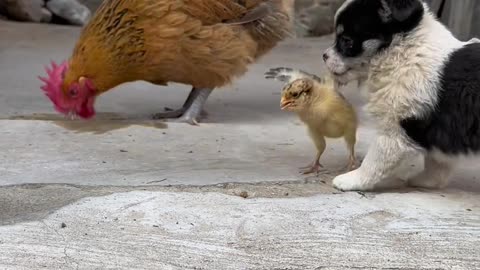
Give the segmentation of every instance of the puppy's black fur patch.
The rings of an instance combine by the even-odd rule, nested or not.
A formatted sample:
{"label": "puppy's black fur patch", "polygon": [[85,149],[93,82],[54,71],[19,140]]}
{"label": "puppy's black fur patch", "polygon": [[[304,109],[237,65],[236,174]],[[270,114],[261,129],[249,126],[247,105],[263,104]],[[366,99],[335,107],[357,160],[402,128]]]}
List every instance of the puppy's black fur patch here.
{"label": "puppy's black fur patch", "polygon": [[426,117],[421,119],[417,118],[401,121],[401,126],[409,137],[420,146],[428,150],[437,149],[447,154],[457,154],[480,153],[480,43],[468,45],[452,53],[442,72],[442,81],[438,90],[438,101],[434,110]]}
{"label": "puppy's black fur patch", "polygon": [[358,0],[351,3],[342,10],[337,16],[336,26],[342,25],[344,31],[337,36],[335,45],[337,52],[346,57],[357,57],[363,53],[363,42],[370,40],[379,40],[383,44],[379,49],[387,47],[390,43],[394,34],[407,33],[415,28],[423,18],[424,12],[421,0],[385,0],[389,8],[385,9],[380,0]]}

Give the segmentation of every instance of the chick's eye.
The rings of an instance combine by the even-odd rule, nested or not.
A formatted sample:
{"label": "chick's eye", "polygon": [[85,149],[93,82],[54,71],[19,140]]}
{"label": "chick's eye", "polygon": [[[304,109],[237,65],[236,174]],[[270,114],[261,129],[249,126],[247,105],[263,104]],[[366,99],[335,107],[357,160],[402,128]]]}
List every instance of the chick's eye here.
{"label": "chick's eye", "polygon": [[292,92],[292,97],[297,98],[299,95],[299,93],[295,92],[293,94]]}

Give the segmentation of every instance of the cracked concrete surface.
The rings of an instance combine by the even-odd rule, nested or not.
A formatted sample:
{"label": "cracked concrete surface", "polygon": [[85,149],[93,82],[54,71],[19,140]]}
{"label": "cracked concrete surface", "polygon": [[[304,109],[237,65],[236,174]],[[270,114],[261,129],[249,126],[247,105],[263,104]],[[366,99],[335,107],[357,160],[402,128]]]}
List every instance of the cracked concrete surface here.
{"label": "cracked concrete surface", "polygon": [[17,269],[150,269],[350,269],[354,267],[358,269],[478,269],[478,230],[480,223],[479,216],[469,210],[480,207],[475,195],[462,192],[442,194],[411,192],[406,200],[399,200],[400,194],[390,193],[364,197],[355,193],[295,198],[262,198],[246,199],[215,193],[190,193],[135,191],[124,193],[116,193],[103,197],[85,198],[60,209],[44,219],[12,226],[0,226],[0,267]]}
{"label": "cracked concrete surface", "polygon": [[[148,120],[151,114],[182,103],[189,88],[178,84],[163,88],[140,82],[123,85],[101,97],[98,104],[99,118],[90,122],[66,121],[54,113],[50,103],[41,93],[37,76],[43,72],[42,67],[51,59],[59,61],[67,57],[79,32],[79,28],[0,22],[0,187],[0,269],[479,269],[480,210],[478,196],[480,189],[475,162],[464,163],[454,176],[450,187],[441,191],[403,189],[381,193],[345,193],[334,190],[329,183],[345,164],[347,154],[342,141],[331,141],[323,158],[329,173],[306,178],[298,174],[297,168],[309,162],[315,151],[304,128],[294,116],[279,110],[279,83],[264,80],[262,74],[269,67],[286,65],[317,73],[323,71],[320,54],[331,41],[329,37],[286,41],[252,68],[249,73],[231,86],[215,91],[207,105],[208,116],[199,127]],[[359,131],[358,156],[363,156],[375,132],[369,119],[359,109],[362,125]],[[412,159],[398,174],[404,178],[420,169],[422,165]],[[363,103],[353,87],[345,95],[360,109]]]}

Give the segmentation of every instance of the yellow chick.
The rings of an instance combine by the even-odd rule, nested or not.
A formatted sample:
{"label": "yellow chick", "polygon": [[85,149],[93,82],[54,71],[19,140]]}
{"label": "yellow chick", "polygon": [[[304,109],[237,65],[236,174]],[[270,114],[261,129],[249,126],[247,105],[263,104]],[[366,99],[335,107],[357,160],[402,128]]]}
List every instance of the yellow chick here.
{"label": "yellow chick", "polygon": [[356,134],[358,122],[355,110],[352,106],[337,89],[336,84],[330,77],[322,78],[312,75],[300,70],[296,70],[289,68],[281,67],[271,69],[265,73],[265,78],[270,79],[275,79],[286,84],[282,90],[280,106],[282,110],[295,112],[303,122],[307,125],[309,134],[316,146],[317,150],[317,154],[312,164],[300,169],[302,174],[319,173],[323,167],[319,161],[326,147],[326,138],[344,138],[349,152],[349,158],[347,169],[349,171],[355,168],[356,162],[355,154]]}

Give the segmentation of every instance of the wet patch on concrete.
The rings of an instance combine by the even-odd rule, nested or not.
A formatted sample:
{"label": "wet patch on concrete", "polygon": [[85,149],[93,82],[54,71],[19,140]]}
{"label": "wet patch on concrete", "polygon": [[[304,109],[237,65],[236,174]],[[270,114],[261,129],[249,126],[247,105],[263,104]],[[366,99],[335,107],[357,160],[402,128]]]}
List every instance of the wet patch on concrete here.
{"label": "wet patch on concrete", "polygon": [[139,118],[126,117],[115,113],[98,113],[94,119],[90,120],[72,119],[68,119],[58,114],[36,113],[29,115],[16,115],[1,119],[0,120],[24,120],[45,121],[50,122],[58,126],[76,133],[84,133],[103,134],[111,131],[128,128],[128,127],[135,126],[146,127],[160,129],[165,129],[169,126],[163,121]]}

